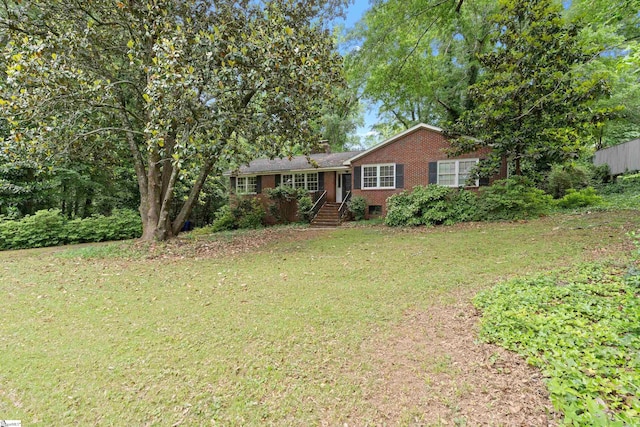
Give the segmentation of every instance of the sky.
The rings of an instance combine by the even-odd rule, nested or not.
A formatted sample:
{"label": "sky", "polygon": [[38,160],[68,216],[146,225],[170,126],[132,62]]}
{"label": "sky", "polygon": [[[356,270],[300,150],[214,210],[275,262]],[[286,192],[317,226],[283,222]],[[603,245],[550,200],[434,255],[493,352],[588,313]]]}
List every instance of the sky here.
{"label": "sky", "polygon": [[[353,28],[357,22],[361,19],[364,13],[369,9],[370,5],[368,0],[356,0],[351,4],[349,5],[346,15],[346,19],[342,19],[336,20],[336,24],[344,26],[346,30]],[[371,126],[375,124],[377,120],[377,110],[374,106],[366,109],[364,113],[364,119],[365,123],[364,126],[358,128],[357,133],[362,139],[372,133]]]}

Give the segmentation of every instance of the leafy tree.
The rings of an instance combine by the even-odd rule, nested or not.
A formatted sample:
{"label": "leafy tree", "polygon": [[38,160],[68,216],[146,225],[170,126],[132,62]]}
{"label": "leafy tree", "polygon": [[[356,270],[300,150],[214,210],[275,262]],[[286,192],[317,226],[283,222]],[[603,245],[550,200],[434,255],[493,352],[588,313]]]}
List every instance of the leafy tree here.
{"label": "leafy tree", "polygon": [[640,16],[637,12],[640,8],[640,0],[615,1],[603,0],[574,0],[567,11],[568,19],[586,24],[580,36],[586,44],[601,46],[603,53],[588,64],[590,69],[607,74],[611,85],[611,97],[599,100],[597,104],[599,108],[609,108],[624,107],[610,120],[598,123],[594,130],[593,142],[596,149],[626,141],[640,137],[638,125],[640,121],[640,61],[638,55],[640,48]]}
{"label": "leafy tree", "polygon": [[[256,2],[248,0],[150,0],[133,2],[104,0],[33,0],[29,1],[5,1],[0,7],[0,26],[9,39],[4,52],[7,79],[2,85],[0,111],[8,120],[11,131],[2,148],[12,154],[38,160],[40,164],[50,166],[66,159],[66,153],[83,150],[99,153],[127,151],[136,172],[144,239],[165,239],[178,233],[193,209],[208,176],[262,154],[273,156],[306,150],[317,139],[312,131],[331,88],[342,84],[339,56],[333,51],[331,35],[322,27],[324,20],[343,0],[294,2],[287,0]],[[174,218],[170,213],[177,187],[184,183],[190,190]]]}
{"label": "leafy tree", "polygon": [[418,122],[438,124],[457,119],[461,113],[470,107],[470,101],[466,96],[467,87],[477,82],[480,75],[480,67],[476,57],[487,50],[493,28],[488,18],[495,10],[495,2],[482,0],[473,2],[454,0],[435,1],[429,0],[390,0],[376,2],[351,35],[352,43],[357,44],[348,57],[348,81],[359,89],[362,97],[378,105],[383,125],[377,128],[383,133],[394,132],[410,127]]}
{"label": "leafy tree", "polygon": [[545,170],[553,163],[559,163],[577,157],[585,147],[585,137],[594,125],[605,120],[613,109],[595,109],[595,100],[610,94],[610,87],[603,73],[586,74],[584,66],[599,54],[599,50],[589,49],[582,44],[579,36],[581,27],[578,23],[566,23],[561,6],[550,0],[500,0],[500,13],[494,16],[494,25],[500,29],[492,43],[497,48],[480,56],[479,60],[487,77],[469,88],[469,95],[475,107],[465,112],[451,128],[454,134],[472,136],[457,138],[456,151],[470,151],[488,146],[492,148],[492,157],[482,165],[486,172],[495,170],[504,156],[512,161],[517,175],[522,174],[522,165],[525,160],[530,163],[533,171]]}

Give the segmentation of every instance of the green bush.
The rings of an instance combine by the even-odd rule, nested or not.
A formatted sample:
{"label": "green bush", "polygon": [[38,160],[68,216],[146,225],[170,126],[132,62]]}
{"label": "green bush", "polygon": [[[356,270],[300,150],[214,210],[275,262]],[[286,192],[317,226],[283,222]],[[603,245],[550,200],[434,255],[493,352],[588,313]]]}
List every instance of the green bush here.
{"label": "green bush", "polygon": [[236,228],[236,219],[231,210],[231,207],[228,205],[224,205],[219,208],[215,215],[215,219],[211,226],[211,231],[216,232],[228,230],[232,230]]}
{"label": "green bush", "polygon": [[604,184],[610,182],[611,176],[611,172],[609,166],[606,164],[597,165],[590,164],[591,175],[594,185]]}
{"label": "green bush", "polygon": [[640,187],[640,173],[635,173],[633,174],[625,174],[617,177],[616,182],[620,183],[623,187],[636,188]]}
{"label": "green bush", "polygon": [[385,219],[385,224],[392,226],[453,224],[457,222],[473,220],[475,216],[476,196],[468,191],[436,185],[415,186],[412,191],[406,191],[393,195],[387,199],[387,215]]}
{"label": "green bush", "polygon": [[355,221],[360,221],[365,219],[365,216],[367,203],[365,198],[361,196],[354,196],[349,200],[348,205],[348,209],[352,216]]}
{"label": "green bush", "polygon": [[95,242],[113,240],[119,240],[140,237],[142,230],[140,217],[137,212],[129,210],[114,210],[112,215],[108,217],[98,215],[82,219],[69,220],[58,210],[42,210],[18,220],[0,221],[0,249],[19,249],[52,246],[72,243]]}
{"label": "green bush", "polygon": [[588,187],[577,191],[574,189],[568,189],[566,195],[556,202],[560,208],[571,209],[600,204],[603,200],[601,196],[597,195],[595,189],[591,187]]}
{"label": "green bush", "polygon": [[516,177],[494,182],[493,186],[481,188],[478,201],[478,206],[477,219],[489,221],[496,220],[509,220],[529,218],[543,215],[548,213],[551,209],[553,200],[551,196],[547,194],[543,191],[534,187],[531,181],[523,177]]}
{"label": "green bush", "polygon": [[245,199],[239,202],[237,206],[232,210],[235,218],[236,218],[237,228],[246,229],[254,229],[263,227],[266,213],[259,198],[251,198],[249,199]]}
{"label": "green bush", "polygon": [[314,202],[312,200],[308,195],[306,195],[297,200],[297,214],[299,221],[307,223],[311,222],[311,214],[312,216],[311,210],[313,207]]}
{"label": "green bush", "polygon": [[277,186],[279,187],[265,189],[265,192],[269,197],[273,203],[269,206],[269,213],[280,223],[287,223],[294,215],[299,201],[305,197],[309,197],[308,191],[303,188],[294,188],[286,186]]}
{"label": "green bush", "polygon": [[235,207],[231,207],[227,205],[222,206],[215,214],[215,219],[209,229],[213,232],[238,229],[253,229],[263,227],[266,214],[265,210],[259,198],[241,199]]}
{"label": "green bush", "polygon": [[593,174],[591,169],[588,166],[572,162],[567,164],[559,164],[553,165],[547,177],[547,192],[555,198],[562,198],[570,188],[576,190],[588,187],[591,183]]}
{"label": "green bush", "polygon": [[633,174],[627,174],[618,176],[615,181],[610,183],[598,186],[598,192],[605,195],[612,194],[635,193],[640,193],[640,173],[635,173]]}

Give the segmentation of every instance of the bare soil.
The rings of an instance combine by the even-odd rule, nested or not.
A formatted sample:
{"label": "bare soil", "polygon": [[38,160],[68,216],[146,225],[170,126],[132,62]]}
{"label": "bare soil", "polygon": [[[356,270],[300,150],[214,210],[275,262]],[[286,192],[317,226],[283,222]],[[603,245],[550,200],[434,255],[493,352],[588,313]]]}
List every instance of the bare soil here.
{"label": "bare soil", "polygon": [[[459,302],[452,304],[435,303],[427,312],[408,311],[402,320],[391,332],[375,335],[363,345],[362,351],[371,358],[371,373],[361,380],[366,400],[378,410],[379,425],[551,426],[556,424],[558,415],[554,413],[541,373],[527,364],[523,358],[498,346],[479,342],[477,333],[480,313],[470,304],[470,295],[460,295]],[[359,414],[353,413],[348,425],[363,425]]]}

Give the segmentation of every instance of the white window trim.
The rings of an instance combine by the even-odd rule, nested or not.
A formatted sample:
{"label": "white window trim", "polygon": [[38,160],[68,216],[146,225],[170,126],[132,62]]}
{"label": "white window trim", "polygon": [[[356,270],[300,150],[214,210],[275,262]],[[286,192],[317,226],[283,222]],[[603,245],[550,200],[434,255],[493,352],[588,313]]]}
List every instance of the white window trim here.
{"label": "white window trim", "polygon": [[[241,195],[254,195],[258,193],[255,191],[253,192],[248,192],[246,191],[248,178],[256,178],[256,189],[257,191],[257,175],[250,175],[252,176],[248,176],[236,177],[236,194]],[[241,188],[240,183],[241,178],[245,183]]]}
{"label": "white window trim", "polygon": [[[438,161],[437,176],[438,185],[446,186],[451,187],[479,187],[479,179],[476,179],[474,183],[475,185],[470,186],[465,184],[467,182],[459,183],[459,164],[462,160],[462,162],[475,161],[476,165],[480,162],[478,158],[467,158],[463,159],[458,159],[446,160]],[[440,167],[441,163],[452,163],[453,161],[455,164],[455,173],[454,175],[455,181],[453,185],[440,184]]]}
{"label": "white window trim", "polygon": [[[309,175],[316,175],[316,180],[312,182],[315,183],[319,189],[319,177],[318,172],[291,172],[293,173],[280,174],[280,186],[285,186],[285,182],[284,177],[287,176],[291,176],[291,188],[303,188],[310,192],[314,192],[319,190],[310,190],[308,188],[310,182],[309,179]],[[304,184],[301,186],[296,186],[295,179],[295,175],[304,175]]]}
{"label": "white window trim", "polygon": [[[386,163],[384,164],[367,164],[361,166],[361,189],[364,190],[396,189],[396,163]],[[380,167],[393,166],[393,185],[384,187],[380,186]],[[370,168],[375,166],[376,170],[376,187],[365,187],[365,176],[364,172],[365,168]]]}

